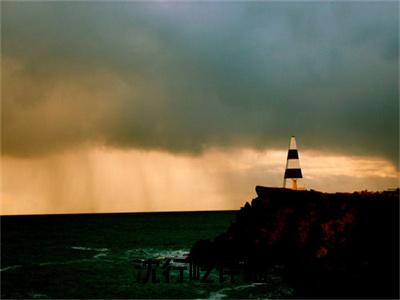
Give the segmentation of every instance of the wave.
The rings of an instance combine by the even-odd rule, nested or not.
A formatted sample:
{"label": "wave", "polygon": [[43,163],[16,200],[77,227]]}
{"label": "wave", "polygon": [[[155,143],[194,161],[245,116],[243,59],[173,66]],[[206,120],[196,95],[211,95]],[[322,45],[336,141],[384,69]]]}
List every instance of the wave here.
{"label": "wave", "polygon": [[72,246],[71,248],[75,250],[89,251],[104,252],[109,251],[109,249],[107,248],[93,248],[78,246]]}
{"label": "wave", "polygon": [[77,246],[72,246],[71,248],[75,250],[86,251],[90,251],[99,252],[93,256],[94,257],[88,258],[79,259],[64,261],[59,261],[47,262],[39,263],[40,266],[53,265],[65,265],[78,263],[85,262],[89,262],[95,259],[97,259],[102,258],[107,256],[107,252],[110,251],[108,248],[93,248]]}
{"label": "wave", "polygon": [[30,293],[30,297],[33,299],[49,299],[50,297],[45,294],[39,293]]}
{"label": "wave", "polygon": [[153,258],[157,258],[161,259],[169,257],[186,257],[189,253],[189,249],[180,249],[176,250],[151,248],[138,248],[136,249],[132,249],[125,251],[123,255],[122,256],[123,259],[140,259]]}
{"label": "wave", "polygon": [[8,266],[0,269],[0,272],[9,271],[7,270],[12,270],[22,267],[22,265],[11,265],[13,266]]}
{"label": "wave", "polygon": [[37,264],[40,266],[55,265],[66,265],[90,261],[92,259],[79,259],[75,260],[63,261],[45,262]]}
{"label": "wave", "polygon": [[245,289],[252,288],[263,285],[266,285],[266,283],[253,283],[249,284],[241,285],[233,287],[229,287],[223,288],[215,292],[211,292],[208,298],[209,299],[222,299],[228,297],[228,292],[237,291],[239,291]]}
{"label": "wave", "polygon": [[107,255],[107,253],[102,252],[100,253],[99,253],[93,256],[93,259],[97,259],[102,257],[106,257]]}
{"label": "wave", "polygon": [[70,247],[75,250],[87,251],[91,251],[100,252],[93,256],[93,259],[97,259],[102,258],[107,256],[107,252],[110,251],[108,248],[93,248],[77,246]]}

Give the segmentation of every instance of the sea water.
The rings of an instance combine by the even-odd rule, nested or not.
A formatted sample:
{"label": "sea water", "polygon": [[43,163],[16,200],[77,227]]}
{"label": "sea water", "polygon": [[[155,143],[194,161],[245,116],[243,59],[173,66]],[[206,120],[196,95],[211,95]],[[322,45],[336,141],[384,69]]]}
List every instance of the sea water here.
{"label": "sea water", "polygon": [[291,296],[291,289],[282,283],[279,273],[271,273],[267,281],[262,283],[236,281],[219,283],[217,271],[213,271],[209,278],[214,282],[204,283],[188,279],[188,271],[185,271],[183,284],[178,282],[178,273],[171,272],[171,282],[135,282],[139,271],[134,268],[134,262],[141,259],[177,256],[182,256],[188,253],[195,242],[200,239],[212,239],[226,230],[234,219],[236,212],[232,211],[218,212],[141,213],[111,214],[48,215],[38,216],[13,216],[1,217],[1,298],[114,298],[204,298],[219,299],[228,297],[232,298],[279,298]]}

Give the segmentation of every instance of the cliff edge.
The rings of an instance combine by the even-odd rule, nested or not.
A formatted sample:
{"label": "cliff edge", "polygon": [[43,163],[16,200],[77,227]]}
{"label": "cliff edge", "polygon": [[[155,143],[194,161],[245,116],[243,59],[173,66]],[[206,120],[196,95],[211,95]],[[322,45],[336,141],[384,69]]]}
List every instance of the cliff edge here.
{"label": "cliff edge", "polygon": [[191,249],[190,258],[202,268],[228,266],[238,269],[243,268],[253,271],[267,272],[271,267],[279,265],[284,269],[284,279],[294,290],[294,298],[399,298],[399,190],[373,193],[367,192],[345,193],[325,193],[314,191],[297,191],[280,188],[273,188],[256,186],[257,197],[238,211],[236,219],[226,231],[212,240],[200,240]]}

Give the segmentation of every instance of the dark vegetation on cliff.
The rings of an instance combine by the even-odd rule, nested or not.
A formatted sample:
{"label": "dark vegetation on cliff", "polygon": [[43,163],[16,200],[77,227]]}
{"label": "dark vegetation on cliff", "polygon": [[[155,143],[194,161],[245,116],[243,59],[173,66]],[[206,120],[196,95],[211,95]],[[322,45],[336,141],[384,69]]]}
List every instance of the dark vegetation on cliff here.
{"label": "dark vegetation on cliff", "polygon": [[296,191],[278,188],[268,188],[257,186],[256,190],[258,197],[240,209],[235,220],[226,231],[211,241],[207,240],[198,241],[192,248],[190,258],[204,269],[224,265],[238,268],[242,267],[255,271],[266,271],[277,264],[284,267],[284,279],[294,290],[294,298],[399,298],[399,190],[373,193],[367,192],[330,194],[313,191]]}

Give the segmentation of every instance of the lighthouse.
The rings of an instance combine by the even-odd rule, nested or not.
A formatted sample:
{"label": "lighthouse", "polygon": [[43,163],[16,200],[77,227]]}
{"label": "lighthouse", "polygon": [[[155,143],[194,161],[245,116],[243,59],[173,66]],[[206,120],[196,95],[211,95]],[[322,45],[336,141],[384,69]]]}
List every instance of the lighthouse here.
{"label": "lighthouse", "polygon": [[302,173],[300,166],[299,156],[296,141],[295,136],[292,136],[290,140],[289,148],[287,158],[286,166],[284,176],[283,187],[286,188],[287,182],[289,179],[291,182],[291,189],[295,190],[299,189],[299,185],[298,184],[300,179],[303,178]]}

